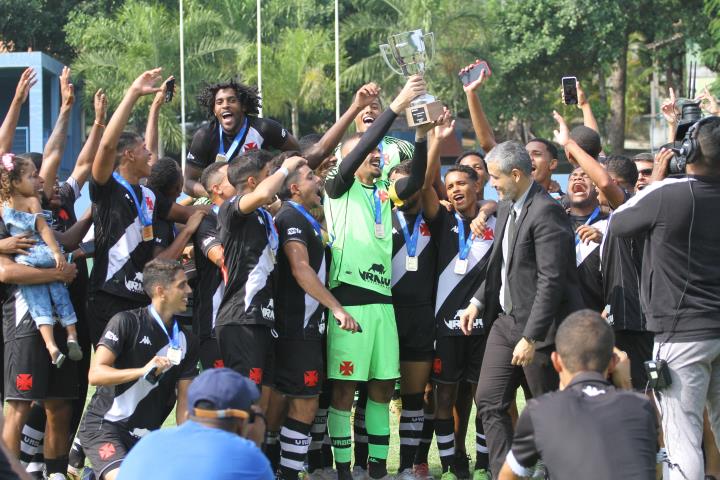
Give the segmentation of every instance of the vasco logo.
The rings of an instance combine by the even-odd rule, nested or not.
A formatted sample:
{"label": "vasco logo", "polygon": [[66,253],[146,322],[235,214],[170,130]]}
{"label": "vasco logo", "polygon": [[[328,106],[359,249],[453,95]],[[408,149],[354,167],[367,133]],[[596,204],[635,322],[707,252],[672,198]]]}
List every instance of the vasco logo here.
{"label": "vasco logo", "polygon": [[291,227],[287,229],[287,235],[298,235],[302,233],[302,230],[299,228],[295,227]]}
{"label": "vasco logo", "polygon": [[132,280],[128,280],[126,276],[124,282],[127,290],[131,292],[140,294],[144,293],[143,290],[143,276],[142,272],[137,272]]}
{"label": "vasco logo", "polygon": [[391,282],[391,278],[386,278],[386,269],[384,265],[380,264],[372,264],[368,270],[364,271],[359,271],[359,274],[362,280],[371,283],[384,287],[389,287]]}

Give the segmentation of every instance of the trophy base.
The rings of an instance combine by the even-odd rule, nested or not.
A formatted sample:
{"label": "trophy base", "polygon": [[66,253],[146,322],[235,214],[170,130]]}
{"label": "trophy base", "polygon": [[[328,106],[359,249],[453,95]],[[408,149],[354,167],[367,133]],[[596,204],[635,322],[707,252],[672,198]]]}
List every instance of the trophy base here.
{"label": "trophy base", "polygon": [[433,102],[412,106],[406,109],[406,117],[408,126],[412,127],[435,122],[442,114],[444,110],[444,105],[438,101],[433,101]]}

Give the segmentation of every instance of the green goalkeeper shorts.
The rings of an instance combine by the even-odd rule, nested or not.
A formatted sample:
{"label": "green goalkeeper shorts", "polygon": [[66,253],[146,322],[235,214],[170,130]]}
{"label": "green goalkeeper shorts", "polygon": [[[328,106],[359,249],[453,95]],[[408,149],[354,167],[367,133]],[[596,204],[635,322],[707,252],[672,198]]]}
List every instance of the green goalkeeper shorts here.
{"label": "green goalkeeper shorts", "polygon": [[328,379],[366,381],[374,379],[387,380],[399,378],[399,345],[397,328],[392,304],[372,304],[359,306],[349,306],[344,308],[362,328],[362,332],[354,333],[341,329],[331,312],[329,316],[327,344],[328,351],[327,360]]}

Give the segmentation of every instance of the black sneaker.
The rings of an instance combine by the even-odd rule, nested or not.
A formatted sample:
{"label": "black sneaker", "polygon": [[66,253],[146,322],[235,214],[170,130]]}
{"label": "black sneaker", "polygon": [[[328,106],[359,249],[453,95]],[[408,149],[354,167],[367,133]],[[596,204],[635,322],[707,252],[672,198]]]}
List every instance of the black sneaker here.
{"label": "black sneaker", "polygon": [[453,464],[451,468],[451,472],[455,474],[458,480],[470,480],[470,472],[469,467],[470,457],[464,452],[460,452],[456,451]]}

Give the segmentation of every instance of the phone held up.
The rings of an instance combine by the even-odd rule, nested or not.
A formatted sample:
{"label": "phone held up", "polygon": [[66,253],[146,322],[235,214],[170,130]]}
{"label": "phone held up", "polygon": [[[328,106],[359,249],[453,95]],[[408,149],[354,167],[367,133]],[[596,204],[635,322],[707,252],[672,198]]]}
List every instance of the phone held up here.
{"label": "phone held up", "polygon": [[480,76],[483,71],[485,72],[485,78],[489,77],[492,73],[489,66],[487,62],[483,60],[476,59],[475,63],[471,65],[460,70],[458,75],[460,80],[465,87],[476,81]]}
{"label": "phone held up", "polygon": [[577,105],[578,103],[577,82],[577,78],[573,76],[569,77],[562,77],[562,88],[563,102],[567,105]]}
{"label": "phone held up", "polygon": [[166,104],[172,101],[175,91],[175,78],[171,78],[166,81],[166,87],[165,96],[164,100]]}

